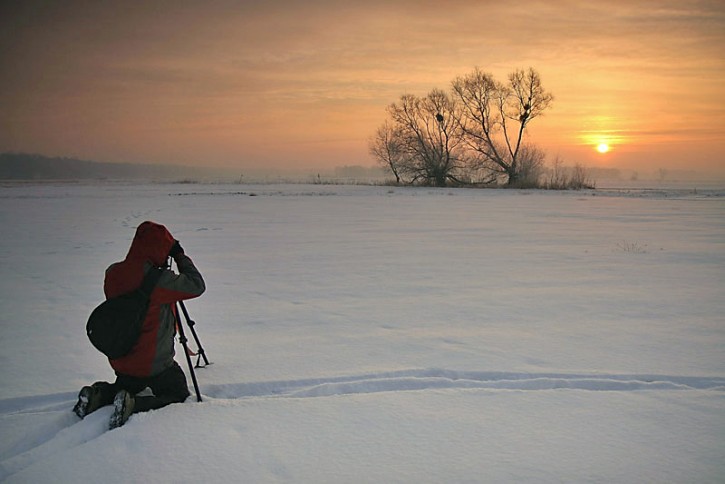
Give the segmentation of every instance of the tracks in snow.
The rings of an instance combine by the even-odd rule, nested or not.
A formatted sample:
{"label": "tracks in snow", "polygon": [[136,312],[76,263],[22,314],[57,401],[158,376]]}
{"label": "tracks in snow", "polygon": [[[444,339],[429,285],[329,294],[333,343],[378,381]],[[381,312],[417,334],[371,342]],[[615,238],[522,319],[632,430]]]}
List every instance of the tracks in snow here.
{"label": "tracks in snow", "polygon": [[[320,397],[324,396],[443,389],[481,389],[527,391],[535,391],[564,389],[590,391],[700,390],[725,391],[725,377],[672,376],[643,374],[591,374],[460,371],[441,369],[413,369],[336,377],[202,385],[202,394],[219,399],[235,399],[257,397]],[[0,399],[0,415],[43,413],[64,410],[75,402],[77,392],[4,399]]]}
{"label": "tracks in snow", "polygon": [[440,389],[494,389],[528,391],[563,389],[594,391],[688,390],[710,390],[725,391],[725,377],[692,377],[688,376],[587,374],[488,372],[472,371],[456,371],[441,369],[417,369],[328,378],[213,385],[203,386],[204,393],[214,398],[225,398],[229,399],[273,396],[302,398],[341,395]]}
{"label": "tracks in snow", "polygon": [[[625,392],[655,390],[664,391],[725,391],[725,377],[710,377],[642,375],[486,372],[478,371],[456,371],[441,369],[414,369],[325,378],[212,385],[202,385],[202,392],[211,399],[282,398],[305,398],[329,396],[446,389],[484,389],[526,392],[565,389],[583,391],[608,391]],[[70,411],[77,395],[73,392],[0,400],[0,434],[12,435],[0,447],[0,481],[39,461],[49,458],[94,440],[106,432],[111,411],[110,407],[100,409],[81,421]]]}

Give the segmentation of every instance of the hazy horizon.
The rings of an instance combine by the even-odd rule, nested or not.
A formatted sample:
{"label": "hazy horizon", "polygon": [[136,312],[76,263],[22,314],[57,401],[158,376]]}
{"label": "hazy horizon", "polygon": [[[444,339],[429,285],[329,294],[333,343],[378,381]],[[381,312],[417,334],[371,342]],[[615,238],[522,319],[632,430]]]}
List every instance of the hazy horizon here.
{"label": "hazy horizon", "polygon": [[[530,125],[529,139],[566,163],[651,173],[661,170],[695,171],[705,176],[725,177],[725,108],[719,100],[725,92],[725,59],[720,50],[725,41],[725,7],[721,2],[617,1],[604,4],[573,0],[542,2],[532,0],[514,5],[463,0],[446,3],[425,1],[359,2],[322,0],[300,3],[284,0],[272,2],[250,1],[99,3],[72,0],[61,4],[34,0],[0,4],[0,103],[0,152],[22,152],[110,162],[177,164],[251,172],[290,172],[330,170],[340,166],[374,166],[367,147],[368,139],[386,118],[385,107],[406,93],[424,95],[434,88],[448,89],[452,80],[477,66],[503,80],[513,69],[532,66],[540,72],[544,87],[556,96],[552,108]],[[598,154],[595,147],[606,142],[612,150]]]}

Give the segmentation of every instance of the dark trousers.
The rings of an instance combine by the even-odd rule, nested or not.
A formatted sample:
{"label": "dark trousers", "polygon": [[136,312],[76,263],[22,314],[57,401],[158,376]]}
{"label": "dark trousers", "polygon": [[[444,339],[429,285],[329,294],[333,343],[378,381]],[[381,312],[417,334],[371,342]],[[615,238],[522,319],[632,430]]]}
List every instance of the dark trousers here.
{"label": "dark trousers", "polygon": [[[101,382],[95,382],[92,386],[100,391],[103,406],[113,403],[116,393],[121,390],[125,390],[134,395],[135,403],[133,413],[143,412],[164,407],[170,404],[183,402],[190,395],[185,375],[179,365],[174,361],[174,365],[156,376],[145,378],[140,378],[118,374],[115,383]],[[151,389],[153,396],[135,396],[140,392],[147,388]]]}

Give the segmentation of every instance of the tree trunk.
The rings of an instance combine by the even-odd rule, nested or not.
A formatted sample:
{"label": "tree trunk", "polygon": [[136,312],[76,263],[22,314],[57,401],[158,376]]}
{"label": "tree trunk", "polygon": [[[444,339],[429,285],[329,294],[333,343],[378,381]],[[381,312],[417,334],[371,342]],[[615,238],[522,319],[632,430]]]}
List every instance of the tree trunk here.
{"label": "tree trunk", "polygon": [[446,187],[447,183],[447,178],[445,174],[441,173],[437,173],[435,176],[435,186],[438,187]]}

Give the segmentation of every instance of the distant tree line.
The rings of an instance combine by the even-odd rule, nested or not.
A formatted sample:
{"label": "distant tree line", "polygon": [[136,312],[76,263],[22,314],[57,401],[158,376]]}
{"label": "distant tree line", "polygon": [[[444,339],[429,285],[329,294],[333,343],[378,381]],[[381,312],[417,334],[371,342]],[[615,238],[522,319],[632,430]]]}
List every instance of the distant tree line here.
{"label": "distant tree line", "polygon": [[[543,88],[539,73],[532,68],[512,71],[505,82],[500,82],[491,75],[476,68],[470,74],[453,79],[450,92],[434,89],[423,97],[405,93],[387,108],[388,118],[369,140],[369,150],[372,156],[395,177],[396,183],[422,184],[435,186],[505,184],[509,186],[540,186],[544,172],[545,152],[525,139],[526,129],[533,120],[540,116],[551,106],[554,96]],[[549,180],[566,185],[571,180],[559,163],[555,164],[557,180]]]}
{"label": "distant tree line", "polygon": [[9,180],[78,180],[101,179],[176,179],[191,176],[197,176],[202,172],[195,168],[164,165],[135,164],[123,163],[106,163],[66,157],[50,157],[37,154],[15,153],[1,153],[0,158],[0,179]]}

